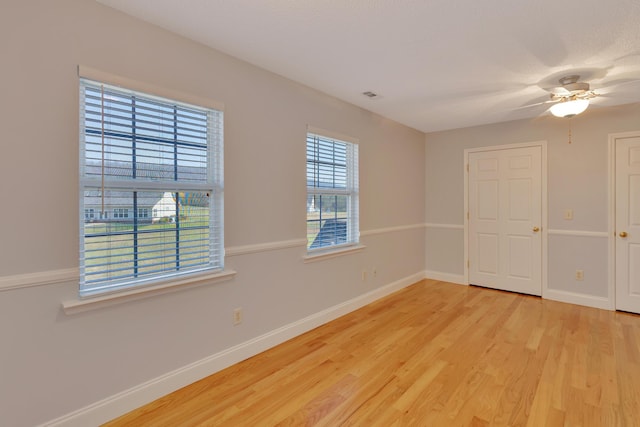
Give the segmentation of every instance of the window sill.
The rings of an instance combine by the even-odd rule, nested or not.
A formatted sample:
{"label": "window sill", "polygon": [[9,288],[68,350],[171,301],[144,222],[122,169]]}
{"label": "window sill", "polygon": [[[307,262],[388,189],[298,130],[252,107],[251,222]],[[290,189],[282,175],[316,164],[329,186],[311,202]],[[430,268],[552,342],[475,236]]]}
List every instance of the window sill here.
{"label": "window sill", "polygon": [[344,247],[311,253],[309,253],[303,257],[305,263],[314,262],[336,257],[358,252],[364,250],[367,246],[360,244],[356,244],[358,245]]}
{"label": "window sill", "polygon": [[137,288],[114,293],[101,295],[84,299],[75,299],[63,302],[62,305],[65,314],[70,315],[87,311],[106,307],[122,303],[173,292],[189,287],[200,285],[220,282],[232,279],[237,273],[232,270],[221,271],[182,278],[150,286]]}

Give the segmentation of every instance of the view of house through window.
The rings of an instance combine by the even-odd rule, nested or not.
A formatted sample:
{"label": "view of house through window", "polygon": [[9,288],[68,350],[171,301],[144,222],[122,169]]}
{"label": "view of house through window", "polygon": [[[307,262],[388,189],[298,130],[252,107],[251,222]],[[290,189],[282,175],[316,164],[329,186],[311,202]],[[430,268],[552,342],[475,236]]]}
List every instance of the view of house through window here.
{"label": "view of house through window", "polygon": [[307,192],[307,247],[309,251],[357,243],[359,239],[358,210],[358,144],[330,138],[314,133],[308,133],[306,146]]}
{"label": "view of house through window", "polygon": [[80,292],[82,296],[145,284],[185,274],[223,268],[222,215],[222,112],[185,104],[81,79],[81,184],[80,211],[84,213],[81,223],[80,262],[81,275]]}

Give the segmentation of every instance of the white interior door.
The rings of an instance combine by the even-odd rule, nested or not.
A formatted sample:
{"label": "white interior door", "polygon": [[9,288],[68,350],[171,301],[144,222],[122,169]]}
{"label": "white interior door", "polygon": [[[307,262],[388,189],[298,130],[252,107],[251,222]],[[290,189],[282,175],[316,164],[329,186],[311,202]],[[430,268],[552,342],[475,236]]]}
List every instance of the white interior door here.
{"label": "white interior door", "polygon": [[541,229],[542,207],[542,149],[539,145],[529,147],[501,149],[469,153],[468,211],[469,284],[541,296],[542,292],[542,246]]}
{"label": "white interior door", "polygon": [[615,267],[616,309],[640,313],[640,136],[636,137],[620,138],[615,140],[615,153],[616,157],[615,166],[615,226],[616,234],[615,257]]}

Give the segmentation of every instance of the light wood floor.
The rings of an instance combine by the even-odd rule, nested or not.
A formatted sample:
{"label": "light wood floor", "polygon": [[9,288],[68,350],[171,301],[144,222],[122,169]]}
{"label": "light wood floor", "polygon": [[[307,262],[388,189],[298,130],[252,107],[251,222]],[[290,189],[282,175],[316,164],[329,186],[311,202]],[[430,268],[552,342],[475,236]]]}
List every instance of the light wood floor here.
{"label": "light wood floor", "polygon": [[640,426],[640,316],[565,304],[522,295],[427,280],[423,281],[263,353],[175,392],[112,422],[108,426],[455,426]]}

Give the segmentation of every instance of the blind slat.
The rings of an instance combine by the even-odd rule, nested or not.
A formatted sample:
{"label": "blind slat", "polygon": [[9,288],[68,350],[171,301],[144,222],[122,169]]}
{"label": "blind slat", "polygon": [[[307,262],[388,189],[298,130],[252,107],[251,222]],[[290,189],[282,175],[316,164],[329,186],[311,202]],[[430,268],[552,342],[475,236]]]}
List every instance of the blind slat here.
{"label": "blind slat", "polygon": [[338,140],[309,133],[306,140],[307,154],[306,162],[307,170],[307,250],[323,249],[341,245],[358,243],[359,238],[358,199],[358,144]]}
{"label": "blind slat", "polygon": [[81,80],[81,210],[81,255],[81,296],[166,278],[189,271],[202,271],[203,266],[214,269],[222,269],[222,194],[221,190],[222,168],[222,112],[193,106],[85,80]]}

